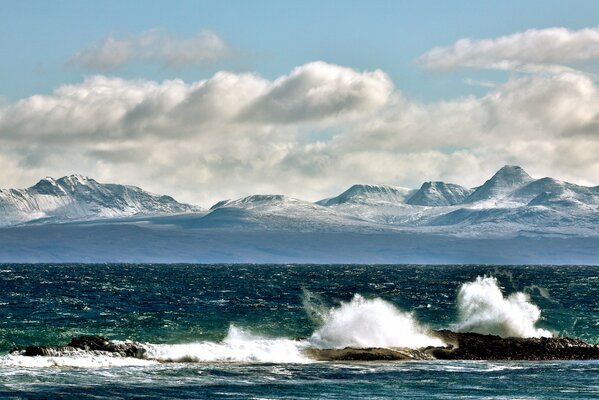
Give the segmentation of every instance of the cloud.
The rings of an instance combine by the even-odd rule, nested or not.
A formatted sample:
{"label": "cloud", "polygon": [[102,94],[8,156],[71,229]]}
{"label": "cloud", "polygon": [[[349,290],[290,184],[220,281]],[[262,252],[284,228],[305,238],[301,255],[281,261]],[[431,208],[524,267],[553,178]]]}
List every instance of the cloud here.
{"label": "cloud", "polygon": [[161,82],[93,76],[78,84],[60,86],[50,95],[37,95],[0,107],[0,160],[3,166],[2,186],[27,186],[46,175],[58,176],[75,172],[91,175],[100,181],[134,184],[155,192],[174,195],[178,199],[208,206],[219,200],[257,193],[282,193],[313,201],[336,194],[354,183],[378,183],[417,187],[425,180],[444,180],[471,186],[480,184],[505,163],[520,164],[534,176],[550,176],[596,186],[599,168],[599,88],[586,74],[569,72],[514,77],[484,94],[428,103],[420,103],[401,94],[383,71],[361,71],[317,61],[294,68],[291,72],[272,81],[251,73],[218,72],[209,79],[188,83],[175,79]]}
{"label": "cloud", "polygon": [[495,88],[497,85],[497,83],[492,81],[484,80],[477,80],[469,78],[465,78],[467,79],[464,79],[464,83],[471,86],[476,86],[490,88]]}
{"label": "cloud", "polygon": [[78,52],[70,59],[70,63],[90,70],[111,70],[132,62],[145,62],[161,64],[166,67],[181,67],[191,65],[209,65],[226,58],[232,54],[232,50],[224,40],[212,31],[204,30],[191,37],[185,38],[160,30],[155,29],[136,34],[129,33],[118,36],[111,35],[96,43]]}
{"label": "cloud", "polygon": [[547,29],[534,29],[495,38],[478,40],[469,38],[464,38],[447,47],[436,47],[419,57],[416,61],[427,69],[444,71],[461,68],[494,69],[507,70],[548,71],[557,73],[567,71],[567,64],[591,60],[599,58],[599,28],[588,28],[575,31],[564,28],[549,28]]}
{"label": "cloud", "polygon": [[361,113],[375,110],[386,102],[393,89],[393,85],[387,75],[380,70],[360,73],[351,69],[321,62],[314,62],[294,69],[289,75],[277,79],[267,92],[258,98],[244,113],[243,118],[249,118],[258,121],[265,121],[289,123],[305,120],[314,120],[346,114]]}

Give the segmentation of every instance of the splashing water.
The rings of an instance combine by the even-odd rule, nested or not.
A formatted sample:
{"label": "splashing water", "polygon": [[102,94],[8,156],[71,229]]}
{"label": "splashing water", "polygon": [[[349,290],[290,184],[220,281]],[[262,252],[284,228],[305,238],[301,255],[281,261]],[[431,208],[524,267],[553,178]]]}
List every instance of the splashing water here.
{"label": "splashing water", "polygon": [[393,347],[420,348],[428,346],[444,346],[443,341],[429,334],[428,330],[420,325],[412,314],[401,311],[391,304],[379,298],[371,299],[366,299],[357,293],[350,302],[342,303],[339,307],[331,309],[325,317],[323,326],[311,335],[310,342],[314,345],[321,348],[368,347]]}
{"label": "splashing water", "polygon": [[458,331],[497,335],[503,337],[552,337],[551,331],[535,327],[536,322],[540,319],[541,312],[537,306],[531,303],[527,294],[520,292],[514,293],[505,298],[494,277],[479,277],[475,281],[466,283],[461,286],[458,296],[457,305],[459,316],[459,321],[456,326]]}
{"label": "splashing water", "polygon": [[305,342],[282,338],[267,338],[258,336],[231,325],[225,339],[221,342],[213,342],[207,341],[195,343],[179,344],[144,344],[147,359],[165,362],[232,362],[285,363],[303,363],[311,361],[302,354],[303,349],[309,344]]}

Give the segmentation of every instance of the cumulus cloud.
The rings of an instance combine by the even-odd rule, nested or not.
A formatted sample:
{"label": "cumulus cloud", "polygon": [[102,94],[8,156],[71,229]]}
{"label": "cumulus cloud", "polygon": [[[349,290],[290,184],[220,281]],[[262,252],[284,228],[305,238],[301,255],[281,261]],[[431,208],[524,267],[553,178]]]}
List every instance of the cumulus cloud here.
{"label": "cumulus cloud", "polygon": [[121,35],[111,35],[96,43],[78,52],[70,59],[70,63],[85,68],[95,70],[110,70],[124,65],[131,62],[145,62],[156,63],[169,67],[181,67],[189,65],[209,65],[221,60],[230,56],[232,51],[226,42],[214,32],[208,30],[204,30],[191,37],[181,37],[161,30],[153,29],[138,34],[128,33]]}
{"label": "cumulus cloud", "polygon": [[438,70],[450,70],[460,68],[500,69],[505,70],[521,69],[536,72],[540,71],[561,72],[568,70],[564,65],[572,63],[591,60],[599,58],[599,28],[588,28],[575,31],[564,28],[549,28],[547,29],[532,29],[522,32],[490,39],[478,39],[464,38],[447,47],[436,47],[419,57],[417,61],[427,69]]}
{"label": "cumulus cloud", "polygon": [[259,97],[246,111],[243,117],[261,121],[277,121],[285,123],[334,117],[344,114],[362,113],[375,110],[385,103],[391,93],[393,86],[386,74],[379,70],[360,73],[351,69],[328,64],[323,62],[315,62],[294,69],[289,75],[277,79],[265,94]]}
{"label": "cumulus cloud", "polygon": [[43,176],[81,172],[102,181],[134,184],[190,202],[206,206],[225,198],[233,198],[255,193],[282,193],[310,200],[330,197],[354,183],[378,183],[417,187],[425,180],[444,180],[471,186],[480,184],[505,163],[520,164],[534,176],[550,176],[596,186],[599,169],[599,87],[586,75],[573,72],[515,77],[484,94],[428,103],[417,102],[401,94],[383,71],[361,71],[317,61],[299,67],[272,81],[254,74],[222,72],[199,82],[129,80],[100,76],[91,77],[79,84],[59,86],[52,95],[36,95],[0,108],[0,159],[4,170],[2,186],[30,185]]}

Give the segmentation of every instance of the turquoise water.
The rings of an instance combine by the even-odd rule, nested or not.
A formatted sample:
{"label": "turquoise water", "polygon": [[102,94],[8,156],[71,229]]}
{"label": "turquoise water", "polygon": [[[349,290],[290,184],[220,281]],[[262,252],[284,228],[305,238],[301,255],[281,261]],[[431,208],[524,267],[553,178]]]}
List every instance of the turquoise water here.
{"label": "turquoise water", "polygon": [[[453,361],[377,363],[348,363],[314,362],[302,356],[301,349],[324,327],[329,310],[339,309],[340,304],[354,305],[356,293],[368,301],[379,298],[382,303],[369,303],[384,318],[390,306],[393,313],[411,312],[414,323],[426,328],[452,328],[460,321],[456,297],[463,284],[485,275],[495,277],[504,296],[521,291],[542,313],[534,327],[594,343],[599,341],[599,267],[579,266],[406,266],[244,265],[0,265],[0,397],[77,397],[109,398],[135,396],[149,398],[358,398],[599,398],[599,361],[572,362],[475,362]],[[101,334],[113,339],[147,343],[156,356],[153,360],[116,360],[82,354],[63,359],[31,359],[6,355],[14,346],[66,344],[74,335]],[[345,329],[364,332],[364,325],[374,320],[357,319]],[[386,321],[374,321],[382,327],[389,328]]]}

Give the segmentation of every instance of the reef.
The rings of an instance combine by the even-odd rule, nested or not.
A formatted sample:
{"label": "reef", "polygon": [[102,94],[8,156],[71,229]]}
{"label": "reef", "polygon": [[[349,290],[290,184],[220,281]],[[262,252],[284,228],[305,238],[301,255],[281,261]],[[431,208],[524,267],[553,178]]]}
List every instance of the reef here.
{"label": "reef", "polygon": [[[503,338],[498,336],[473,333],[455,332],[447,330],[432,331],[432,335],[441,339],[446,345],[442,347],[428,347],[419,349],[399,348],[357,348],[325,349],[310,347],[304,350],[307,356],[318,361],[395,361],[418,360],[534,360],[586,360],[599,359],[599,344],[592,345],[581,340],[567,337],[543,338]],[[27,356],[62,356],[85,351],[100,354],[110,353],[116,356],[124,357],[145,358],[146,351],[142,344],[126,341],[111,341],[102,336],[81,336],[73,339],[66,346],[29,346],[23,349],[13,349],[12,353]]]}
{"label": "reef", "polygon": [[599,359],[599,344],[593,345],[580,340],[566,337],[544,338],[503,338],[499,336],[457,332],[446,330],[433,331],[433,335],[443,340],[447,345],[443,347],[428,347],[420,349],[396,348],[355,348],[349,347],[341,349],[321,349],[311,348],[306,351],[310,357],[322,361],[380,361],[425,360],[439,359],[448,360],[584,360]]}
{"label": "reef", "polygon": [[110,353],[117,356],[126,357],[143,358],[146,350],[138,344],[133,342],[119,342],[111,341],[103,336],[90,335],[88,336],[82,336],[74,338],[65,346],[28,346],[24,349],[15,348],[10,352],[28,356],[62,356],[82,351]]}

